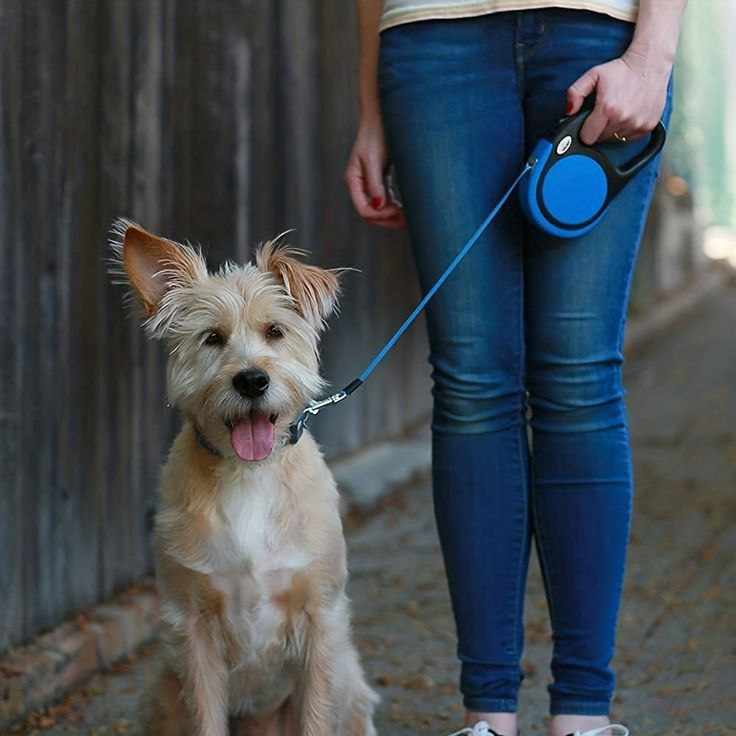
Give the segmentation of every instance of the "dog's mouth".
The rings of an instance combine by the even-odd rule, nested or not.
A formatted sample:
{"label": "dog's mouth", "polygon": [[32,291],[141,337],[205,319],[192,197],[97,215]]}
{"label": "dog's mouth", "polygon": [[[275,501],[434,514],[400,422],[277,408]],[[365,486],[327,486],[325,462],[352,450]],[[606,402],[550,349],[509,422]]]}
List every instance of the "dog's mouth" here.
{"label": "dog's mouth", "polygon": [[265,460],[273,450],[275,439],[275,425],[278,418],[277,414],[260,412],[253,410],[248,414],[232,420],[226,420],[225,423],[231,434],[231,444],[238,457],[245,461],[252,462]]}

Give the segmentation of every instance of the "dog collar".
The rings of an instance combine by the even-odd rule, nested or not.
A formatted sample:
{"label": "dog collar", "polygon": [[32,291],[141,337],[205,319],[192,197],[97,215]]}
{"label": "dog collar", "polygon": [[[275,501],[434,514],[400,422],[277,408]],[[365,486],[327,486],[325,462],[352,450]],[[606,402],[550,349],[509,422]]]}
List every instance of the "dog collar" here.
{"label": "dog collar", "polygon": [[211,454],[218,457],[223,457],[222,453],[213,446],[199,429],[196,424],[192,423],[192,425],[195,437],[200,445],[202,447]]}

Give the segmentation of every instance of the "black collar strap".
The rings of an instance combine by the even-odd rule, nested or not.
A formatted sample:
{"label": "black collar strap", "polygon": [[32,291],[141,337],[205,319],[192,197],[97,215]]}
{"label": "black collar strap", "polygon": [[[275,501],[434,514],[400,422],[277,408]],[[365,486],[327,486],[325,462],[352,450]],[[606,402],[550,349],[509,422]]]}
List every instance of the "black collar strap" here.
{"label": "black collar strap", "polygon": [[196,425],[197,424],[192,423],[194,434],[197,440],[202,447],[211,454],[218,457],[223,457],[222,453],[213,446],[202,433]]}

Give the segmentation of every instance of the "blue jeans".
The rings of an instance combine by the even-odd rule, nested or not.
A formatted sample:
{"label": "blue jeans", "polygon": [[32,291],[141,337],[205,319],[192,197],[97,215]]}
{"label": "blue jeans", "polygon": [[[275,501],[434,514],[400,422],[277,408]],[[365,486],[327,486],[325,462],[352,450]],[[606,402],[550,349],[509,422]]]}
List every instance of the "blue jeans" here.
{"label": "blue jeans", "polygon": [[[433,486],[435,510],[455,618],[465,707],[475,711],[515,712],[522,677],[523,605],[531,538],[536,541],[553,628],[551,714],[607,714],[615,682],[611,668],[632,507],[632,466],[621,373],[623,337],[633,269],[658,167],[656,159],[621,192],[600,224],[587,235],[567,241],[544,235],[525,220],[514,196],[427,308],[433,378]],[[426,292],[514,178],[539,137],[550,132],[565,110],[567,87],[590,67],[620,56],[631,40],[634,25],[587,11],[546,9],[492,14],[462,20],[414,22],[382,32],[379,68],[379,89],[389,151],[396,170],[421,285]],[[644,142],[604,144],[617,162],[629,159]],[[527,405],[529,409],[533,451],[528,444]],[[664,118],[669,118],[670,92]]]}

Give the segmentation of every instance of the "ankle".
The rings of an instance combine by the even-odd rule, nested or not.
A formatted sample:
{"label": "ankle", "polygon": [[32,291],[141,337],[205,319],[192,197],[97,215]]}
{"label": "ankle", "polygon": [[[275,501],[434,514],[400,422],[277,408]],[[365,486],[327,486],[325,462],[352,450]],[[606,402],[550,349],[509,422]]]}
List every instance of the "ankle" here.
{"label": "ankle", "polygon": [[517,714],[505,712],[494,713],[467,711],[464,725],[467,727],[472,727],[480,721],[486,721],[492,730],[503,736],[517,736]]}
{"label": "ankle", "polygon": [[608,716],[598,715],[553,715],[550,721],[548,730],[549,736],[568,736],[577,732],[583,733],[587,731],[602,727],[610,724],[610,720]]}

